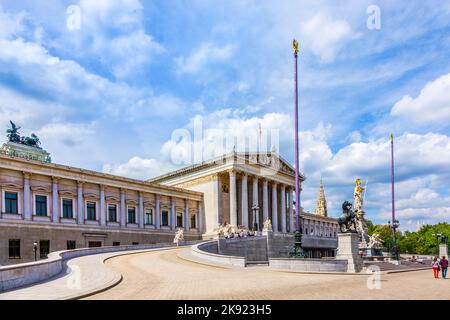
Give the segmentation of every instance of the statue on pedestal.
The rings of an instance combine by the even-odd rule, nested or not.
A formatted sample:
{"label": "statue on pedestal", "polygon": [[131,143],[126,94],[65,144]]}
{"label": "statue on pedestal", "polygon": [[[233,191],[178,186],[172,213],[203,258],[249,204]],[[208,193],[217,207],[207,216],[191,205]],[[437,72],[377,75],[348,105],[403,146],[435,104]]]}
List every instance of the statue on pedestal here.
{"label": "statue on pedestal", "polygon": [[369,239],[368,233],[367,222],[364,217],[365,213],[363,209],[363,193],[366,189],[366,187],[361,187],[361,181],[358,177],[355,182],[354,195],[354,208],[356,216],[356,221],[357,231],[360,237],[360,247],[367,247]]}
{"label": "statue on pedestal", "polygon": [[356,219],[356,217],[355,213],[352,209],[352,205],[350,202],[346,201],[342,204],[343,214],[339,217],[338,222],[340,229],[341,233],[353,232],[357,232]]}
{"label": "statue on pedestal", "polygon": [[264,222],[263,227],[263,231],[272,231],[272,226],[271,221],[268,217]]}
{"label": "statue on pedestal", "polygon": [[175,234],[175,236],[173,242],[174,244],[175,242],[178,248],[179,242],[183,242],[184,240],[184,230],[182,228],[178,228]]}

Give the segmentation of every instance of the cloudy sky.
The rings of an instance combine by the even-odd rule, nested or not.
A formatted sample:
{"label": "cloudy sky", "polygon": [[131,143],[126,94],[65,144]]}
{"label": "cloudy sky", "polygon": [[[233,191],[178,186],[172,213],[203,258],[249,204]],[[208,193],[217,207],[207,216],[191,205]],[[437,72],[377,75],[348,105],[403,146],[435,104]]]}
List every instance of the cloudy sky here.
{"label": "cloudy sky", "polygon": [[[351,199],[355,177],[368,181],[366,200],[367,217],[379,223],[386,223],[390,214],[389,136],[392,131],[396,137],[397,211],[403,229],[415,230],[418,222],[433,223],[450,219],[450,2],[446,1],[343,1],[244,1],[182,0],[160,1],[129,0],[63,1],[0,1],[0,127],[5,129],[10,119],[23,127],[22,135],[34,132],[41,138],[44,148],[51,152],[54,162],[142,179],[150,178],[199,159],[194,142],[194,128],[200,124],[203,132],[203,150],[199,153],[205,158],[230,149],[217,137],[234,136],[239,140],[251,134],[276,132],[280,155],[293,162],[293,67],[292,38],[300,39],[300,59],[299,64],[301,168],[307,178],[302,196],[302,206],[309,211],[314,209],[319,183],[322,176],[331,215],[338,217],[342,201]],[[374,28],[373,5],[380,10],[380,28]]]}

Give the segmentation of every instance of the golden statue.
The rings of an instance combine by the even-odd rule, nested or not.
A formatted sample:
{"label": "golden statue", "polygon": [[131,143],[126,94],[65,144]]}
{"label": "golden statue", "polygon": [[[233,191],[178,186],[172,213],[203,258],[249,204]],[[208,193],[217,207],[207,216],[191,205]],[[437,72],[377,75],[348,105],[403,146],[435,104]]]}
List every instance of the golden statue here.
{"label": "golden statue", "polygon": [[362,211],[363,200],[363,192],[365,189],[365,187],[361,187],[361,181],[358,177],[355,182],[356,184],[354,190],[354,203],[353,207],[355,211]]}
{"label": "golden statue", "polygon": [[293,41],[294,52],[296,56],[298,53],[299,48],[299,44],[297,40],[295,38]]}

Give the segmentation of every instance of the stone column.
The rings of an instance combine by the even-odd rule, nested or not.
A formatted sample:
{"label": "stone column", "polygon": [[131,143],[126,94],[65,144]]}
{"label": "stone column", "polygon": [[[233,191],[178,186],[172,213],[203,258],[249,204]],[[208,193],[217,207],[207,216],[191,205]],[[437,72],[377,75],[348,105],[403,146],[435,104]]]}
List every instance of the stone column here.
{"label": "stone column", "polygon": [[139,226],[140,228],[144,228],[144,216],[145,212],[144,211],[144,200],[143,193],[141,192],[139,192]]}
{"label": "stone column", "polygon": [[284,233],[286,233],[287,229],[286,231],[286,187],[285,185],[281,185],[281,226],[282,230],[280,230]]}
{"label": "stone column", "polygon": [[203,209],[202,202],[200,201],[198,201],[198,205],[197,228],[200,233],[203,233]]}
{"label": "stone column", "polygon": [[233,227],[238,225],[237,216],[237,198],[236,177],[236,172],[230,169],[229,173],[230,187],[229,186],[230,196],[230,223]]}
{"label": "stone column", "polygon": [[[259,224],[259,202],[258,195],[259,197],[258,182],[258,178],[257,176],[253,176],[252,181],[253,184],[252,189],[253,197],[252,211],[255,216],[253,217],[254,221],[252,221],[253,224],[255,220],[257,224],[258,224],[258,232],[261,228],[261,226]],[[255,210],[253,210],[253,207],[258,208]]]}
{"label": "stone column", "polygon": [[296,220],[295,222],[296,217],[294,215],[294,203],[293,188],[291,187],[288,188],[289,204],[289,214],[290,232],[293,233],[294,233],[296,228]]}
{"label": "stone column", "polygon": [[52,221],[55,222],[59,222],[59,206],[58,199],[59,201],[58,188],[58,178],[54,177],[52,177]]}
{"label": "stone column", "polygon": [[161,215],[160,210],[160,199],[158,195],[156,197],[155,214],[155,227],[156,229],[160,229],[161,227],[160,219]]}
{"label": "stone column", "polygon": [[126,226],[126,199],[125,190],[123,189],[121,189],[120,200],[120,225],[124,227]]}
{"label": "stone column", "polygon": [[242,189],[242,225],[246,227],[249,227],[249,223],[248,219],[249,215],[248,206],[248,187],[247,185],[248,181],[248,177],[247,173],[243,173],[242,178],[241,184],[242,186],[241,191]]}
{"label": "stone column", "polygon": [[190,219],[189,206],[187,198],[185,201],[185,225],[184,227],[185,231],[189,231],[190,229]]}
{"label": "stone column", "polygon": [[269,217],[268,198],[268,183],[267,179],[264,179],[263,182],[263,221],[265,221]]}
{"label": "stone column", "polygon": [[106,211],[105,194],[105,187],[104,185],[100,185],[100,225],[105,226],[106,224]]}
{"label": "stone column", "polygon": [[79,181],[77,183],[77,220],[78,224],[84,224],[84,206],[83,187],[83,182]]}
{"label": "stone column", "polygon": [[31,220],[32,218],[31,206],[30,193],[30,181],[29,181],[31,174],[23,172],[23,176],[24,184],[23,199],[23,216],[25,220]]}
{"label": "stone column", "polygon": [[274,232],[278,232],[278,206],[277,187],[277,183],[273,182],[272,185],[272,222],[273,230]]}
{"label": "stone column", "polygon": [[176,202],[174,197],[171,198],[171,203],[170,224],[171,230],[175,230],[176,228],[176,211],[175,204]]}

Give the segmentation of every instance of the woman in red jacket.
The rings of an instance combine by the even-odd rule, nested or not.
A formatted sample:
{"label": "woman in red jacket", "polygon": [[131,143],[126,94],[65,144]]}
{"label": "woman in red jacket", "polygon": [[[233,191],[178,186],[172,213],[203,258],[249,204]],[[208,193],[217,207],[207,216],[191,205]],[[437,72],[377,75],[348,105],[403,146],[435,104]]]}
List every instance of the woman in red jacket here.
{"label": "woman in red jacket", "polygon": [[434,274],[434,277],[437,278],[439,277],[440,265],[440,263],[437,256],[435,256],[432,262],[432,266]]}

